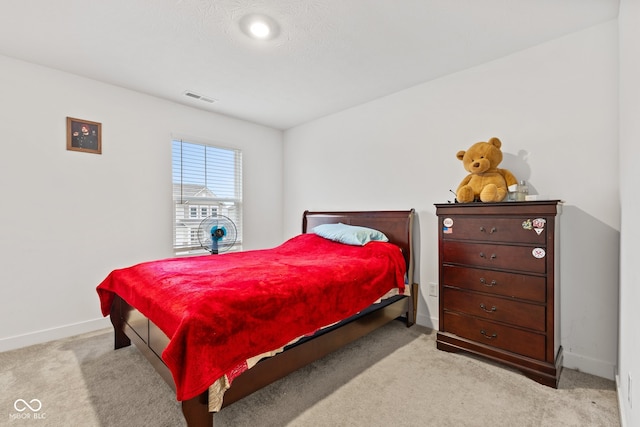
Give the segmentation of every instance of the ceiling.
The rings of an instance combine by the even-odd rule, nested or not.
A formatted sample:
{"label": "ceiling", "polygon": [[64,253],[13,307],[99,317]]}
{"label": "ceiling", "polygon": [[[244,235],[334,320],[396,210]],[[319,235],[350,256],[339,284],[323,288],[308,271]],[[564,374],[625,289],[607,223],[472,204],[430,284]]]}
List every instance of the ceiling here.
{"label": "ceiling", "polygon": [[[2,0],[0,4],[0,54],[50,67],[177,102],[280,129],[284,129],[468,68],[617,17],[620,0],[109,0]],[[240,31],[239,20],[251,12],[265,14],[279,22],[279,35],[271,41],[251,40]],[[217,100],[211,103],[184,96],[187,91]]]}

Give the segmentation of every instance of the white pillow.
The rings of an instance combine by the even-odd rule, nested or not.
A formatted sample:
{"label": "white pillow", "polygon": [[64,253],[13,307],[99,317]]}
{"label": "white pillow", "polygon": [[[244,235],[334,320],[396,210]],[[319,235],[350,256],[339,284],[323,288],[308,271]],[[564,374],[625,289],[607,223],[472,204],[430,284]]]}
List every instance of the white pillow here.
{"label": "white pillow", "polygon": [[349,225],[341,223],[336,223],[332,224],[324,224],[316,226],[312,229],[313,233],[330,240],[346,244],[362,246],[371,241],[376,241],[387,242],[390,240],[381,232],[371,228]]}

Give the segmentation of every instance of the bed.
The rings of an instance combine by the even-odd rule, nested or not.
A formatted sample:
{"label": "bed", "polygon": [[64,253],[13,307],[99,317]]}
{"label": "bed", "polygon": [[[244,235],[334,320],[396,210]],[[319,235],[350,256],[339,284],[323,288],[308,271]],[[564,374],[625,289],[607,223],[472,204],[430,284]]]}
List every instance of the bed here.
{"label": "bed", "polygon": [[[113,271],[98,287],[103,315],[109,315],[114,328],[116,349],[134,344],[175,391],[189,427],[212,426],[214,412],[312,362],[397,318],[402,318],[409,327],[415,322],[418,286],[414,281],[414,267],[412,241],[414,209],[403,211],[303,212],[302,233],[273,249],[240,253],[159,260]],[[362,246],[344,244],[316,233],[330,224],[369,228],[382,233],[388,242],[375,241]],[[358,279],[349,275],[358,269]]]}

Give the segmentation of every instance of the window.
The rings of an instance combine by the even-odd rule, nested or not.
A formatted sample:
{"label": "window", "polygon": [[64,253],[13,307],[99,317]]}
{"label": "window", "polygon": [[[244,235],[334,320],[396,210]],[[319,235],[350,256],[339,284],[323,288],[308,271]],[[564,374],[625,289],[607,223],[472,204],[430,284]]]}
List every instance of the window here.
{"label": "window", "polygon": [[172,166],[174,213],[174,251],[177,255],[207,253],[201,246],[198,240],[198,229],[203,219],[211,215],[224,215],[235,223],[237,230],[237,241],[231,250],[241,250],[242,244],[242,154],[240,150],[223,148],[180,140],[172,140]]}

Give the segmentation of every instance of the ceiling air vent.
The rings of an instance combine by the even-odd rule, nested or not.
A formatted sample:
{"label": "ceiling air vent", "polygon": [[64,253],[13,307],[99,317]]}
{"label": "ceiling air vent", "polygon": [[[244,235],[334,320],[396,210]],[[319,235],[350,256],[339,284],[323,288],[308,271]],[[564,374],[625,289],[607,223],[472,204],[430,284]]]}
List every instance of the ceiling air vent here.
{"label": "ceiling air vent", "polygon": [[187,91],[183,93],[185,96],[198,100],[209,103],[213,103],[217,101],[213,98],[201,95],[198,94],[191,91]]}

